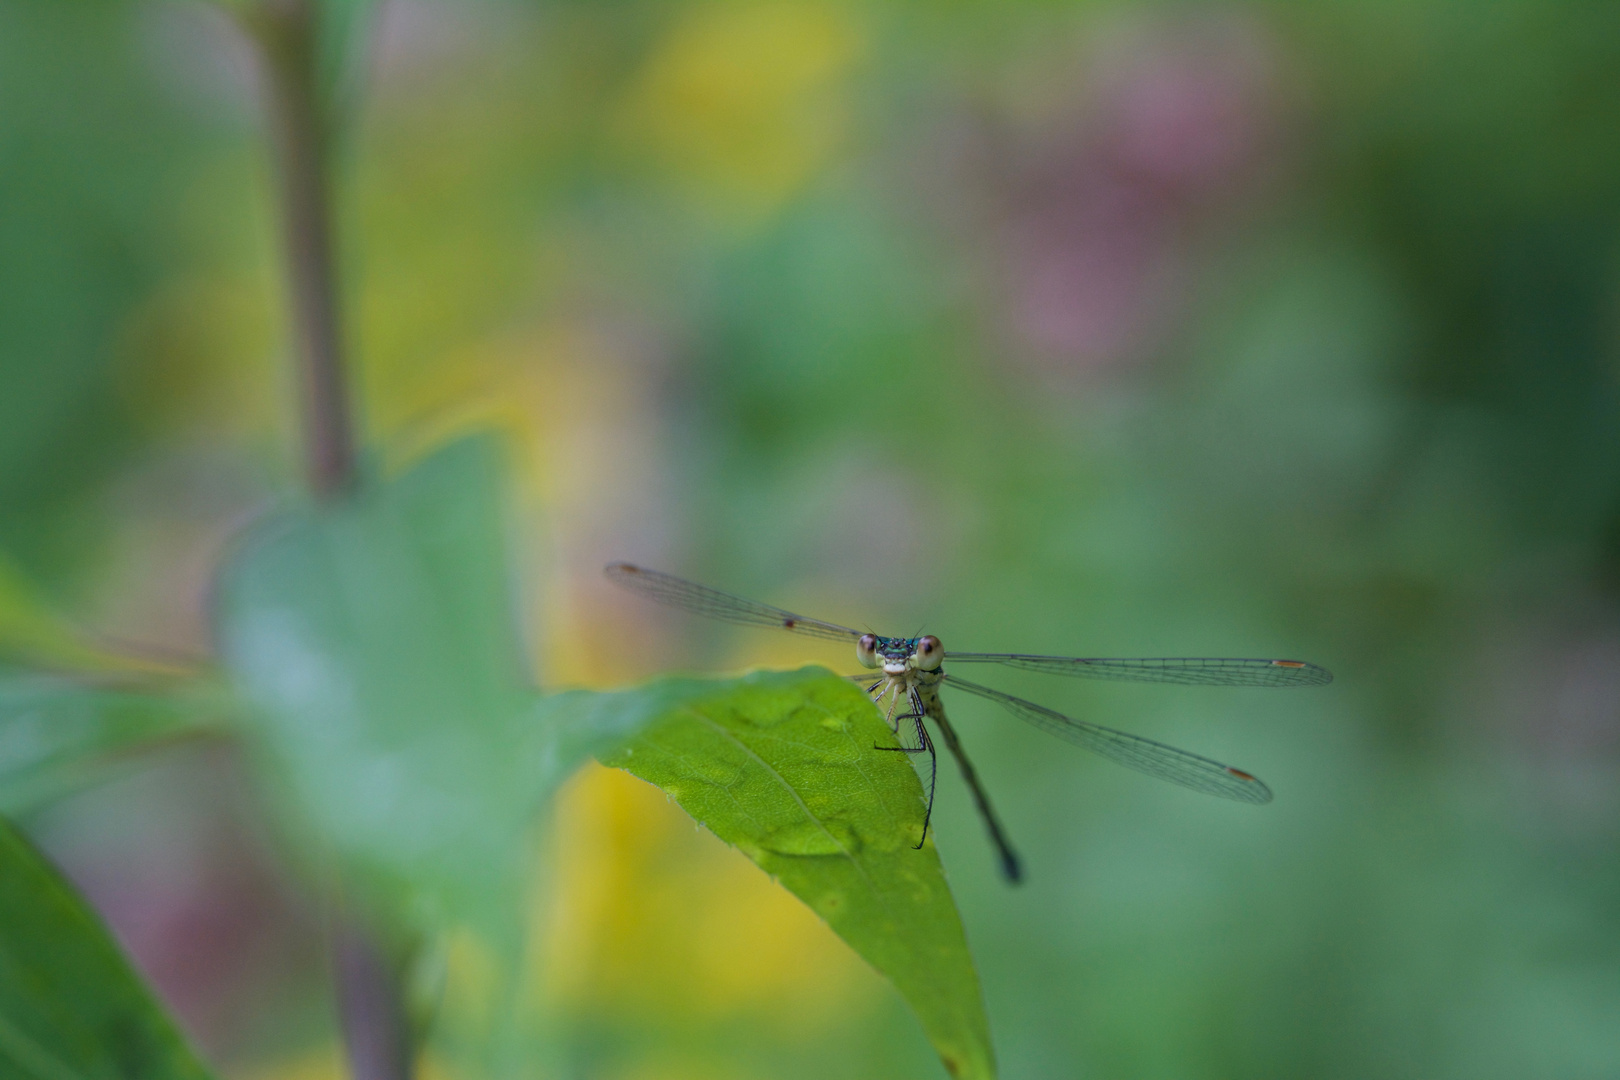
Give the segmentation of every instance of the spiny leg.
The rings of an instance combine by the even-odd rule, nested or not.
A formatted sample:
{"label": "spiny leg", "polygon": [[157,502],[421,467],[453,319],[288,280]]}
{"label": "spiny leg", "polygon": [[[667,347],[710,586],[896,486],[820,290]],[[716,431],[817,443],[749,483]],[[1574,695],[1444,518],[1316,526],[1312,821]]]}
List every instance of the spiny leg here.
{"label": "spiny leg", "polygon": [[[900,722],[910,718],[908,715],[894,716],[900,697],[900,689],[898,684],[892,681],[873,683],[869,693],[881,684],[885,688],[873,698],[874,704],[880,706],[883,698],[893,693],[893,697],[884,719],[898,739]],[[906,752],[919,752],[913,748],[906,748],[903,744],[898,747],[885,747],[874,744],[874,749],[889,750],[900,750]]]}
{"label": "spiny leg", "polygon": [[924,844],[931,819],[937,780],[937,756],[932,740],[923,724],[924,706],[920,696],[914,688],[908,688],[908,697],[912,706],[912,711],[895,718],[894,726],[897,734],[899,721],[911,720],[919,744],[914,747],[899,746],[893,747],[874,746],[875,749],[913,754],[928,752],[930,759],[930,771],[927,804],[922,834],[915,848],[920,849]]}
{"label": "spiny leg", "polygon": [[928,787],[928,799],[922,833],[916,848],[920,850],[925,842],[931,818],[937,784],[937,756],[932,741],[923,724],[924,706],[920,696],[913,687],[911,694],[913,709],[912,717],[921,748],[926,748],[930,761],[930,775]]}
{"label": "spiny leg", "polygon": [[[921,722],[923,716],[921,700],[913,689],[908,688],[906,692],[912,707],[911,712],[895,716],[894,711],[899,699],[898,691],[885,719],[902,745],[891,747],[874,745],[874,749],[912,754],[931,751],[932,743]],[[900,725],[906,721],[912,721],[918,740],[918,746],[906,747],[899,735]]]}
{"label": "spiny leg", "polygon": [[1021,863],[1008,841],[972,766],[953,728],[947,719],[942,704],[930,715],[940,730],[947,747],[957,759],[964,779],[973,794],[978,809],[998,850],[1004,875],[1011,883],[1021,881]]}
{"label": "spiny leg", "polygon": [[[895,689],[893,683],[885,679],[878,679],[865,689],[876,707],[882,708],[883,701]],[[893,729],[897,727],[892,718],[896,703],[892,701],[885,716],[885,722]]]}
{"label": "spiny leg", "polygon": [[[921,723],[922,712],[913,711],[894,717],[892,704],[890,714],[890,725],[895,731],[896,736],[901,745],[892,747],[875,745],[873,749],[910,754],[932,752],[932,742]],[[899,734],[900,724],[906,721],[911,721],[918,737],[918,745],[913,747],[905,746]]]}

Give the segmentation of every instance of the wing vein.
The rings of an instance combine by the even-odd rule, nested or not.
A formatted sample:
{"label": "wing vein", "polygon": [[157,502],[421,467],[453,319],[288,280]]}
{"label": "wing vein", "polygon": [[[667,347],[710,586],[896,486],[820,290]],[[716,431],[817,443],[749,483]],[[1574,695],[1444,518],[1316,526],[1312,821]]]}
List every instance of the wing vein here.
{"label": "wing vein", "polygon": [[949,662],[989,663],[1050,674],[1099,679],[1192,685],[1216,685],[1285,688],[1326,685],[1332,681],[1332,674],[1320,666],[1302,661],[1240,658],[1078,658],[1006,653],[969,653],[947,652]]}
{"label": "wing vein", "polygon": [[783,609],[738,597],[664,573],[624,563],[614,563],[606,567],[604,573],[611,581],[657,602],[711,618],[743,625],[774,627],[807,636],[839,641],[860,638],[860,631],[800,615]]}
{"label": "wing vein", "polygon": [[1249,774],[1204,757],[1145,738],[1073,718],[1009,694],[947,675],[945,684],[995,702],[1030,724],[1134,770],[1202,792],[1247,803],[1261,804],[1272,800],[1272,792],[1263,782]]}

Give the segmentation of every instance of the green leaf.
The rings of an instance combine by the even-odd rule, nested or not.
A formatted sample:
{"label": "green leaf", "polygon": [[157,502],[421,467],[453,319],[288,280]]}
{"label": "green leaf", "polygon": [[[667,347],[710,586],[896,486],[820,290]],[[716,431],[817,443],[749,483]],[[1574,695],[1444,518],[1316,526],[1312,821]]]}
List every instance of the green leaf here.
{"label": "green leaf", "polygon": [[55,613],[13,560],[0,552],[0,656],[53,669],[101,673],[150,671],[154,665],[94,645]]}
{"label": "green leaf", "polygon": [[695,696],[690,680],[671,680],[648,688],[648,707],[662,707],[663,715],[602,760],[659,786],[716,835],[737,847],[811,907],[906,997],[951,1075],[969,1079],[996,1075],[980,987],[959,919],[931,838],[920,850],[915,848],[923,823],[922,785],[903,755],[873,748],[894,745],[894,737],[860,688],[817,667],[789,673],[758,673]]}
{"label": "green leaf", "polygon": [[531,817],[544,792],[536,777],[542,740],[506,567],[499,459],[492,443],[470,439],[443,449],[394,482],[363,488],[350,503],[297,508],[262,527],[223,574],[217,618],[222,657],[248,707],[253,743],[286,811],[371,883],[416,900],[428,925],[458,917],[499,923],[517,902]]}
{"label": "green leaf", "polygon": [[118,689],[50,675],[0,672],[0,812],[17,813],[104,777],[113,767],[158,743],[206,729],[225,714],[229,705],[205,685],[152,680]]}
{"label": "green leaf", "polygon": [[133,971],[98,919],[72,888],[10,824],[0,819],[0,1075],[35,1080],[203,1080],[209,1076]]}

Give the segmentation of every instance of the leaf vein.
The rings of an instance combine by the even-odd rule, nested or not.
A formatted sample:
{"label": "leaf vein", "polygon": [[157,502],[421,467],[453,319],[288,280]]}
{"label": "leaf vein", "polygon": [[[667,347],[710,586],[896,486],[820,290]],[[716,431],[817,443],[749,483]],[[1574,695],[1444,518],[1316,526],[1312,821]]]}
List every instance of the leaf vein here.
{"label": "leaf vein", "polygon": [[767,762],[755,751],[733,733],[711,718],[688,707],[686,711],[738,747],[780,784],[790,795],[808,819],[823,831],[855,869],[860,878],[870,892],[890,915],[894,914],[885,895],[878,889],[856,857],[807,805],[797,791],[782,774]]}

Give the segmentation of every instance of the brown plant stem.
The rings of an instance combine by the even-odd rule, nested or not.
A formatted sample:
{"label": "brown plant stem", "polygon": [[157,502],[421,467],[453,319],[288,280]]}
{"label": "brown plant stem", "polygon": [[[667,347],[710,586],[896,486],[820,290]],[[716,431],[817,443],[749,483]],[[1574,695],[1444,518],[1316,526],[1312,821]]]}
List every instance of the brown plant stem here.
{"label": "brown plant stem", "polygon": [[332,931],[333,962],[337,988],[339,1018],[345,1041],[346,1054],[353,1080],[409,1080],[413,1071],[409,1027],[399,989],[396,970],[372,936],[346,912],[340,911]]}
{"label": "brown plant stem", "polygon": [[328,168],[330,118],[325,116],[318,78],[319,9],[315,0],[261,0],[246,19],[259,48],[276,154],[290,305],[299,362],[306,468],[311,489],[320,499],[339,495],[353,484],[356,470],[356,451],[346,376],[333,241]]}
{"label": "brown plant stem", "polygon": [[[356,447],[346,375],[331,211],[329,161],[331,123],[319,85],[318,55],[321,11],[318,0],[258,0],[243,9],[243,21],[256,45],[263,73],[279,189],[290,308],[299,367],[306,468],[311,491],[323,501],[341,497],[356,481]],[[332,899],[331,950],[339,1018],[353,1080],[411,1080],[413,1069],[411,1034],[396,966],[371,932],[339,898]]]}

